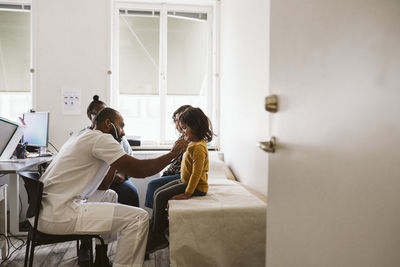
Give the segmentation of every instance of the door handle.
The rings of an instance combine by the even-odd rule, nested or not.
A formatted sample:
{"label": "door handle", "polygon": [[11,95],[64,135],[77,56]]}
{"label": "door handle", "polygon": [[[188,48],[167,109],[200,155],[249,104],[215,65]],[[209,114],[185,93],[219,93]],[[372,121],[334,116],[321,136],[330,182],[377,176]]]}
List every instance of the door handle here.
{"label": "door handle", "polygon": [[259,142],[258,145],[261,149],[268,153],[274,153],[276,149],[276,137],[272,136],[270,140],[271,141],[267,141]]}

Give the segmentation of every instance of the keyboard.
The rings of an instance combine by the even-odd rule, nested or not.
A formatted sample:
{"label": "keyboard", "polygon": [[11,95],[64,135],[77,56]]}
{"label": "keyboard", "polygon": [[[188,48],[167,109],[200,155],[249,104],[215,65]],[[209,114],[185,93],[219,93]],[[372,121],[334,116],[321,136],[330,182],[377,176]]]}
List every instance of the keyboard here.
{"label": "keyboard", "polygon": [[51,153],[45,153],[43,154],[39,154],[39,157],[49,157],[54,155]]}

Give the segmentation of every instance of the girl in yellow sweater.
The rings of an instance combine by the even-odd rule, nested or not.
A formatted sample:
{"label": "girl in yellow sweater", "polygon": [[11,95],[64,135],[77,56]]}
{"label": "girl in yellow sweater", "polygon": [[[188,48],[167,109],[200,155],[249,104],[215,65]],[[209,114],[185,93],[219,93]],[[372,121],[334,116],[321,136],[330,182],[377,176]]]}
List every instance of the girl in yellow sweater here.
{"label": "girl in yellow sweater", "polygon": [[179,116],[179,123],[184,137],[189,143],[188,147],[183,156],[181,167],[181,179],[170,182],[156,190],[154,194],[154,199],[153,214],[151,222],[150,232],[146,252],[150,253],[162,248],[168,246],[168,242],[164,235],[164,231],[168,228],[168,213],[166,210],[169,199],[180,200],[188,199],[192,196],[205,196],[208,190],[208,173],[209,165],[208,152],[206,142],[211,142],[213,135],[212,126],[210,121],[200,108],[189,107]]}

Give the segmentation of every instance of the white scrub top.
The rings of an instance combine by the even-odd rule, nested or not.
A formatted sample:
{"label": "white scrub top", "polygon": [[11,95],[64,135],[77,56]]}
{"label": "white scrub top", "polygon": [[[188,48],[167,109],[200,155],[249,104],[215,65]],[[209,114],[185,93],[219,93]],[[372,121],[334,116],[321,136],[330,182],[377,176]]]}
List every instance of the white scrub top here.
{"label": "white scrub top", "polygon": [[[40,219],[50,222],[69,222],[78,218],[80,211],[79,206],[97,190],[108,170],[110,165],[125,154],[121,146],[110,134],[106,134],[98,130],[93,130],[87,129],[70,137],[68,141],[65,143],[40,180],[44,183],[44,191],[42,203],[42,210],[40,214]],[[113,214],[101,213],[105,216],[113,216]]]}

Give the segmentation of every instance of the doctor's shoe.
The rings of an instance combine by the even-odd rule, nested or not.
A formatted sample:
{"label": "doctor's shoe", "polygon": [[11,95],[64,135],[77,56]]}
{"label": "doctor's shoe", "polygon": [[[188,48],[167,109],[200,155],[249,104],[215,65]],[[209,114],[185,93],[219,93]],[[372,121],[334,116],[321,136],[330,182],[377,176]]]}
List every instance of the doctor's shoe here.
{"label": "doctor's shoe", "polygon": [[104,246],[100,245],[96,245],[96,256],[94,264],[95,267],[112,267],[112,263],[107,256],[108,246],[106,243]]}
{"label": "doctor's shoe", "polygon": [[163,234],[159,233],[155,233],[151,231],[150,230],[146,248],[146,253],[152,253],[158,250],[168,247],[169,243],[168,241]]}
{"label": "doctor's shoe", "polygon": [[91,244],[86,240],[82,240],[81,243],[80,247],[78,251],[78,265],[81,267],[91,266],[90,265],[90,246]]}
{"label": "doctor's shoe", "polygon": [[105,260],[102,261],[104,262],[100,262],[100,260],[97,260],[97,257],[93,265],[95,267],[112,267],[112,260],[111,262],[107,256]]}

